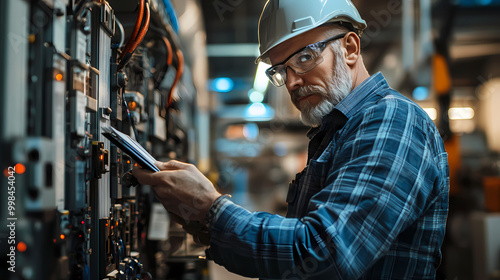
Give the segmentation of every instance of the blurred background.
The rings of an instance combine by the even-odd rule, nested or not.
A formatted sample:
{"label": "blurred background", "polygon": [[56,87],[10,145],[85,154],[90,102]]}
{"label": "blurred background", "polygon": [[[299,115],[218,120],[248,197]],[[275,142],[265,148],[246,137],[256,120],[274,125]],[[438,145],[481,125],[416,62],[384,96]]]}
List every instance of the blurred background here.
{"label": "blurred background", "polygon": [[[16,193],[0,193],[0,220],[7,221],[10,213],[5,205],[15,196],[18,221],[15,231],[5,227],[0,228],[0,279],[121,279],[125,274],[144,279],[244,279],[211,262],[203,261],[204,247],[193,243],[192,238],[171,221],[148,186],[133,188],[125,175],[135,162],[101,135],[103,126],[112,126],[136,140],[158,160],[175,159],[195,163],[222,193],[231,194],[234,202],[251,210],[285,214],[288,183],[305,167],[307,158],[308,128],[302,124],[285,88],[271,85],[264,73],[267,65],[254,63],[258,53],[257,24],[266,0],[149,0],[6,0],[0,2],[0,33],[5,35],[0,44],[0,130],[2,186],[15,183]],[[450,210],[438,279],[500,279],[500,124],[500,50],[500,0],[352,0],[368,27],[361,36],[363,60],[370,74],[382,72],[391,86],[420,105],[436,124],[445,143],[450,165]],[[14,233],[16,240],[16,273],[10,273],[8,237]],[[9,166],[16,165],[16,174],[9,173]]]}

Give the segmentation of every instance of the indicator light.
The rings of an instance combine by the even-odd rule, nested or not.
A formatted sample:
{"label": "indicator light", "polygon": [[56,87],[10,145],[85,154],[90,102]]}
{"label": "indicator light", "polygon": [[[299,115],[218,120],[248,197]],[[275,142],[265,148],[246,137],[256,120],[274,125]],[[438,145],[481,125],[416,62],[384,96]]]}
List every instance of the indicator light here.
{"label": "indicator light", "polygon": [[26,168],[24,164],[18,163],[15,166],[15,172],[18,174],[24,174],[26,170]]}
{"label": "indicator light", "polygon": [[135,111],[137,107],[137,103],[135,101],[131,101],[128,105],[129,105],[129,110],[131,111]]}
{"label": "indicator light", "polygon": [[21,242],[18,243],[17,248],[19,252],[25,252],[27,250],[27,246],[26,243],[21,241]]}
{"label": "indicator light", "polygon": [[29,34],[28,37],[28,42],[30,43],[34,43],[36,40],[36,35],[34,34]]}

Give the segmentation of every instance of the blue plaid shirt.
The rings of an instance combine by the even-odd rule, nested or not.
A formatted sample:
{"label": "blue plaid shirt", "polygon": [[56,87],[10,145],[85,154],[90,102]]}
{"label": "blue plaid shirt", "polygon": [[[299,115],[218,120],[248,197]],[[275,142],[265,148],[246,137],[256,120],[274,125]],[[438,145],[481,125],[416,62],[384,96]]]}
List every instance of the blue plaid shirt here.
{"label": "blue plaid shirt", "polygon": [[309,165],[291,182],[287,199],[288,205],[287,217],[261,212],[251,212],[224,198],[217,200],[210,209],[208,215],[211,228],[211,243],[207,253],[216,263],[224,266],[230,271],[246,276],[274,279],[433,279],[441,258],[440,248],[444,238],[448,204],[449,181],[447,157],[442,140],[434,124],[419,106],[389,87],[382,73],[377,73],[365,81],[340,103],[325,119],[322,126],[310,132]]}

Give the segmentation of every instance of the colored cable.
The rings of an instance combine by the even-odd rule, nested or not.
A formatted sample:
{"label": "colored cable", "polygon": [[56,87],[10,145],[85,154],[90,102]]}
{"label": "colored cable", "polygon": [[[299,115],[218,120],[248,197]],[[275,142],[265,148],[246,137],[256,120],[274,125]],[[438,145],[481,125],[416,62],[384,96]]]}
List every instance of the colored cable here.
{"label": "colored cable", "polygon": [[173,56],[172,47],[170,42],[167,37],[163,36],[162,37],[162,38],[167,48],[167,56],[168,54],[167,61],[167,65],[171,65],[172,63]]}
{"label": "colored cable", "polygon": [[173,92],[175,87],[179,81],[183,72],[184,63],[184,59],[182,51],[179,49],[177,49],[176,54],[178,58],[178,65],[176,75],[171,87],[169,91],[168,98],[167,108],[170,108],[171,104],[172,106],[173,98]]}
{"label": "colored cable", "polygon": [[[132,56],[132,55],[138,46],[143,40],[149,28],[150,22],[150,10],[149,3],[142,0],[140,4],[145,3],[143,7],[142,4],[139,12],[145,12],[146,14],[144,23],[141,29],[141,25],[139,22],[139,28],[135,28],[132,34],[123,50],[121,55],[119,64],[118,69],[122,69],[128,62]],[[139,16],[135,26],[137,27],[137,23],[139,19]],[[140,16],[141,22],[142,20],[142,16]]]}
{"label": "colored cable", "polygon": [[166,74],[168,70],[168,69],[172,63],[173,59],[173,55],[172,46],[170,42],[167,37],[163,36],[162,35],[162,40],[164,43],[166,47],[166,50],[167,60],[163,70],[162,68],[162,70],[159,74],[155,81],[155,86],[157,89],[160,85]]}
{"label": "colored cable", "polygon": [[145,4],[146,10],[146,15],[145,22],[140,32],[137,36],[136,41],[135,39],[134,43],[129,51],[131,53],[135,52],[134,51],[143,40],[148,30],[150,23],[150,10],[149,3],[146,2],[146,6]]}
{"label": "colored cable", "polygon": [[137,18],[134,27],[133,31],[126,44],[124,48],[121,55],[121,59],[126,55],[133,44],[135,40],[141,26],[144,12],[145,4],[145,0],[139,0],[139,10]]}

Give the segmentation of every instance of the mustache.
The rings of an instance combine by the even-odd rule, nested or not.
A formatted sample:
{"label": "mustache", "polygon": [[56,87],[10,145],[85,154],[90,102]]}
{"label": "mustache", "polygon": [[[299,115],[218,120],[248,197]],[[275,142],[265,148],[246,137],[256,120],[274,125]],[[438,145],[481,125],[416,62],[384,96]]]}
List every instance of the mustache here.
{"label": "mustache", "polygon": [[302,87],[299,88],[291,91],[291,98],[293,103],[296,104],[298,99],[307,96],[314,94],[319,94],[323,96],[327,96],[328,93],[327,93],[325,89],[320,86],[316,85],[311,85]]}

